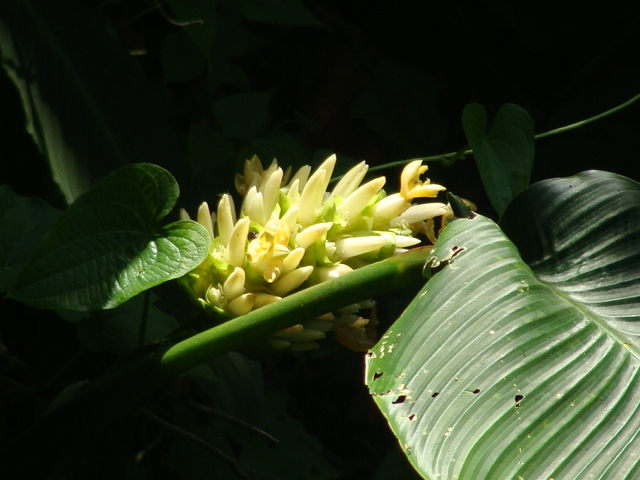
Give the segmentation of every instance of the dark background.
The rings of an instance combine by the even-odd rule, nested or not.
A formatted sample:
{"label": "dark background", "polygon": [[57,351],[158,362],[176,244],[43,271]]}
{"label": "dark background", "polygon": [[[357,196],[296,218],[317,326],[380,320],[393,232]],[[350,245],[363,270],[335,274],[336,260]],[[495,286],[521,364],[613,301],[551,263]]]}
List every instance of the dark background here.
{"label": "dark background", "polygon": [[[493,115],[503,103],[516,103],[530,112],[539,133],[579,121],[616,106],[639,93],[640,3],[624,1],[509,2],[505,0],[429,2],[335,1],[308,0],[304,3],[323,27],[268,22],[229,14],[221,1],[218,30],[210,67],[189,41],[172,58],[167,38],[185,39],[184,28],[165,18],[178,18],[174,2],[165,3],[162,16],[150,1],[82,2],[111,28],[126,49],[147,52],[135,58],[178,143],[182,155],[171,170],[181,183],[183,205],[191,208],[230,188],[243,160],[255,152],[277,156],[281,165],[315,163],[335,151],[345,168],[353,161],[366,159],[371,165],[455,151],[466,144],[459,119],[465,104],[478,101]],[[315,353],[266,360],[266,381],[287,392],[289,414],[302,421],[308,431],[323,443],[329,462],[344,479],[401,478],[387,475],[381,465],[395,456],[396,443],[362,384],[362,356],[332,344]],[[635,105],[602,121],[537,142],[532,182],[594,168],[638,178],[637,155],[640,109]],[[6,75],[0,72],[0,182],[9,184],[21,195],[40,196],[58,208],[64,208],[64,199],[51,179],[48,165],[25,130],[25,117],[17,90]],[[16,373],[27,383],[39,383],[47,362],[77,348],[73,327],[51,314],[49,318],[3,299],[0,329],[2,340],[30,366]],[[432,163],[429,177],[477,204],[481,213],[494,217],[471,158],[447,167]],[[213,106],[247,92],[272,92],[261,125],[247,132],[229,129]],[[215,133],[215,155],[207,165],[188,139],[193,125],[201,125]],[[387,326],[404,300],[382,301],[382,324]],[[76,377],[99,368],[109,360],[97,355]],[[56,344],[43,349],[44,339]],[[86,48],[86,40],[78,38],[78,45]],[[258,115],[248,108],[246,116]],[[244,32],[236,36],[238,24]]]}

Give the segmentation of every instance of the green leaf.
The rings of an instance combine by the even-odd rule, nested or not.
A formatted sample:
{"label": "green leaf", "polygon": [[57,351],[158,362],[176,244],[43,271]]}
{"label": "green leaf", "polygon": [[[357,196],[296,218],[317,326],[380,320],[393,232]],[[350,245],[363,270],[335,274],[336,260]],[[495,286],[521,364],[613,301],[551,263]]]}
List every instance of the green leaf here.
{"label": "green leaf", "polygon": [[426,269],[433,276],[414,301],[367,356],[367,380],[371,392],[413,464],[425,478],[491,479],[604,478],[635,479],[640,473],[637,451],[640,447],[640,275],[640,185],[632,180],[605,172],[587,172],[570,178],[551,180],[534,185],[517,197],[503,216],[502,226],[515,242],[515,246],[495,224],[483,217],[455,220],[442,232]]}
{"label": "green leaf", "polygon": [[179,170],[180,154],[175,139],[135,60],[112,33],[102,17],[78,2],[65,0],[50,2],[35,0],[3,0],[0,4],[0,47],[5,69],[20,91],[27,119],[27,128],[44,156],[48,159],[54,177],[69,204],[88,189],[95,181],[122,165],[148,159],[167,168]]}
{"label": "green leaf", "polygon": [[488,123],[486,110],[480,104],[468,104],[463,111],[462,122],[469,146],[472,148],[483,183],[491,202],[497,213],[501,215],[514,196],[528,186],[534,158],[534,124],[528,113],[518,105],[506,104],[500,108],[490,129],[487,131]]}
{"label": "green leaf", "polygon": [[22,197],[13,192],[12,188],[2,185],[0,189],[0,292],[6,292],[19,273],[26,264],[46,233],[60,216],[61,212],[40,199],[32,197]]}
{"label": "green leaf", "polygon": [[207,254],[211,239],[205,229],[195,222],[183,221],[173,223],[158,230],[155,225],[171,210],[178,196],[178,186],[169,172],[152,164],[137,164],[123,167],[106,177],[87,193],[74,202],[54,226],[17,280],[10,293],[14,298],[36,307],[87,310],[113,308],[144,290],[183,275],[203,261]]}

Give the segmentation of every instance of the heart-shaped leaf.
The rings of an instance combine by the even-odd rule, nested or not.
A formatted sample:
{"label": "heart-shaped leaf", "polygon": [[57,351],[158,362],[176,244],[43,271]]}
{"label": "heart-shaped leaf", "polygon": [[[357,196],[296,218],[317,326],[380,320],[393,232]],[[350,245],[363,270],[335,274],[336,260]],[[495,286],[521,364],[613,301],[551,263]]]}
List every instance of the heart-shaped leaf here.
{"label": "heart-shaped leaf", "polygon": [[14,298],[36,307],[87,310],[113,308],[144,290],[183,275],[203,261],[207,254],[211,239],[203,227],[193,221],[179,221],[157,230],[157,223],[171,210],[178,196],[178,186],[171,174],[162,168],[149,164],[136,164],[120,168],[106,177],[73,203],[48,234],[40,247],[18,278],[10,293]]}
{"label": "heart-shaped leaf", "polygon": [[495,224],[483,217],[455,220],[442,232],[427,267],[433,276],[405,312],[367,356],[367,384],[415,468],[427,479],[456,478],[463,480],[492,479],[637,479],[640,474],[640,406],[640,184],[607,172],[587,172],[570,178],[551,180],[534,185],[518,196],[504,214],[501,226],[513,239],[515,246]]}
{"label": "heart-shaped leaf", "polygon": [[499,110],[489,131],[487,131],[488,123],[486,110],[480,104],[469,104],[463,110],[462,123],[469,145],[472,149],[485,188],[492,204],[497,213],[501,215],[514,196],[528,186],[534,158],[534,124],[528,113],[519,106],[512,104],[505,104]]}

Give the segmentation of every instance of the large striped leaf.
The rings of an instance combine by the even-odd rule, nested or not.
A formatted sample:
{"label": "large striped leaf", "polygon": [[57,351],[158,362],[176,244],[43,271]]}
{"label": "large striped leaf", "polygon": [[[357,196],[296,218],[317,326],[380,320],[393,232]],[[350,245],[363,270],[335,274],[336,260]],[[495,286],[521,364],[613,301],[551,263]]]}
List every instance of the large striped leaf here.
{"label": "large striped leaf", "polygon": [[425,478],[470,480],[539,479],[640,479],[640,184],[607,172],[586,172],[574,177],[543,182],[526,189],[507,210],[500,225],[514,243],[492,222],[480,216],[456,220],[445,229],[433,251],[427,270],[434,276],[367,357],[367,382],[374,399],[388,420],[413,465]]}

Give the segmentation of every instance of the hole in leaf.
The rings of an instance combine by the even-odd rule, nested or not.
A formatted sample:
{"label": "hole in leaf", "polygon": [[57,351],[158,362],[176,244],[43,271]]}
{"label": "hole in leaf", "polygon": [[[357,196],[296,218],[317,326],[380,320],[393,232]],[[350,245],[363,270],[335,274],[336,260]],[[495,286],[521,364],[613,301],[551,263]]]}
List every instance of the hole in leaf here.
{"label": "hole in leaf", "polygon": [[416,418],[416,414],[412,414],[407,418],[411,421],[412,421]]}
{"label": "hole in leaf", "polygon": [[406,396],[406,395],[400,395],[391,403],[394,404],[403,404],[407,397]]}
{"label": "hole in leaf", "polygon": [[436,398],[439,394],[439,392],[434,392],[431,396],[432,398]]}
{"label": "hole in leaf", "polygon": [[524,395],[517,394],[519,395],[515,395],[515,403],[516,403],[515,407],[518,408],[520,407],[520,401],[524,399]]}
{"label": "hole in leaf", "polygon": [[448,251],[448,256],[440,260],[433,256],[427,264],[431,274],[437,273],[443,269],[446,266],[452,263],[454,258],[462,252],[468,248],[455,245]]}
{"label": "hole in leaf", "polygon": [[379,378],[383,375],[383,372],[381,371],[378,371],[374,372],[373,380],[375,380]]}

